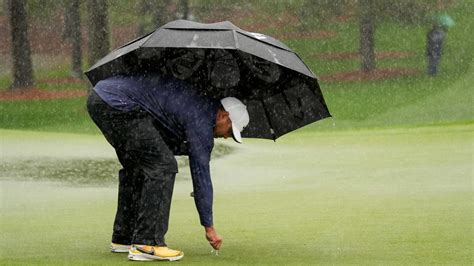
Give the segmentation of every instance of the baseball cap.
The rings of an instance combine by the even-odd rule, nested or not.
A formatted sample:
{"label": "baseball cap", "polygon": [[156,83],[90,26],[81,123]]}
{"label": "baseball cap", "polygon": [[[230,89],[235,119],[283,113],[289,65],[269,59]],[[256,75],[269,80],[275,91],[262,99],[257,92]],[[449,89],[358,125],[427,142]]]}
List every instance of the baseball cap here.
{"label": "baseball cap", "polygon": [[229,114],[230,119],[232,123],[232,127],[233,137],[236,142],[242,143],[241,132],[248,125],[249,121],[249,115],[246,106],[238,99],[234,97],[228,97],[221,99],[221,103],[224,108]]}

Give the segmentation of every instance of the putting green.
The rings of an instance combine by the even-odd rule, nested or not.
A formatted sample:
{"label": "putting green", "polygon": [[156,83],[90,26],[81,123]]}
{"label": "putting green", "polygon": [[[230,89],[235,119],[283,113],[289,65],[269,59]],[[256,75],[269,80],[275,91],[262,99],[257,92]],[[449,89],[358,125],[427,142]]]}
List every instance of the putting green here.
{"label": "putting green", "polygon": [[[443,264],[471,265],[473,261],[473,200],[473,164],[474,124],[465,125],[396,129],[327,132],[321,133],[296,132],[283,137],[277,141],[249,140],[242,146],[225,141],[236,149],[235,153],[213,160],[212,165],[215,196],[215,225],[225,242],[218,257],[211,254],[198,221],[193,199],[188,195],[192,188],[189,179],[177,180],[167,241],[171,247],[183,249],[186,255],[181,263],[227,265],[242,264]],[[71,182],[21,181],[2,176],[1,181],[0,258],[1,264],[80,264],[115,265],[128,263],[125,255],[112,254],[107,251],[116,200],[116,185],[77,185]],[[12,160],[28,156],[56,158],[59,166],[63,160],[85,159],[97,160],[114,158],[113,152],[100,136],[9,131],[0,130],[2,160]]]}

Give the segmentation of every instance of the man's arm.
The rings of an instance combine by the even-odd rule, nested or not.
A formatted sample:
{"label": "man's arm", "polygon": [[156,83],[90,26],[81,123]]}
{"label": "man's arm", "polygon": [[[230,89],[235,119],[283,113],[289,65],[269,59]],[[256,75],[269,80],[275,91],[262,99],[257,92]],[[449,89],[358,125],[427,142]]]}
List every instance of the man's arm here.
{"label": "man's arm", "polygon": [[195,155],[191,146],[190,148],[189,161],[193,184],[194,198],[197,210],[199,214],[200,222],[202,226],[209,227],[213,225],[213,213],[212,209],[213,201],[213,189],[209,171],[209,162],[205,163],[206,159]]}
{"label": "man's arm", "polygon": [[187,136],[189,155],[190,168],[193,182],[194,198],[197,210],[198,210],[201,225],[205,226],[206,238],[214,249],[220,249],[222,242],[222,238],[217,233],[214,227],[213,222],[212,203],[213,205],[213,191],[209,165],[211,153],[213,146],[213,135],[209,136],[207,132],[199,132],[198,128],[194,128],[186,132]]}

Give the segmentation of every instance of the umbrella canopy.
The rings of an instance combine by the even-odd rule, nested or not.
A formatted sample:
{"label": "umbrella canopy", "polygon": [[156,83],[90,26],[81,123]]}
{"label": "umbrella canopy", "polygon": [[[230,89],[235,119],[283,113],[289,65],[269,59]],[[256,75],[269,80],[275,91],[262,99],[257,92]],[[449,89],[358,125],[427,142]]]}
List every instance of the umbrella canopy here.
{"label": "umbrella canopy", "polygon": [[448,28],[455,26],[455,22],[449,15],[445,14],[438,16],[437,20],[441,27],[442,26]]}
{"label": "umbrella canopy", "polygon": [[200,23],[184,20],[171,21],[153,32],[132,41],[115,50],[100,60],[85,73],[93,85],[103,79],[117,75],[147,74],[156,73],[175,76],[191,83],[204,94],[217,99],[230,96],[239,98],[247,105],[250,117],[250,123],[242,133],[243,137],[275,139],[289,132],[313,122],[330,116],[315,75],[297,55],[283,43],[267,35],[245,31],[227,21],[209,24]]}

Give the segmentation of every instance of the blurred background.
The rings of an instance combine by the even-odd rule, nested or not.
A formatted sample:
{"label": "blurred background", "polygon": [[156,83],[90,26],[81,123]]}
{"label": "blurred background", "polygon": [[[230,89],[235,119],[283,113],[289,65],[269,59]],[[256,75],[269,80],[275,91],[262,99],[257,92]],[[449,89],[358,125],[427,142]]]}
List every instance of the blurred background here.
{"label": "blurred background", "polygon": [[[99,59],[114,49],[172,20],[185,19],[206,23],[228,20],[244,30],[263,33],[278,38],[300,55],[318,77],[329,108],[335,119],[310,126],[323,129],[463,122],[472,121],[473,113],[470,102],[472,92],[462,80],[472,80],[472,49],[473,39],[469,37],[473,27],[474,2],[468,0],[404,1],[386,0],[382,1],[364,0],[276,0],[272,1],[210,0],[138,0],[134,1],[116,0],[1,0],[0,5],[0,103],[3,115],[0,127],[79,132],[97,132],[88,122],[83,106],[83,100],[90,86],[82,73]],[[453,23],[446,27],[438,73],[436,77],[427,75],[427,34],[441,16],[448,16]],[[41,119],[31,119],[32,112],[41,115]],[[42,102],[29,102],[33,99],[47,100]]]}

